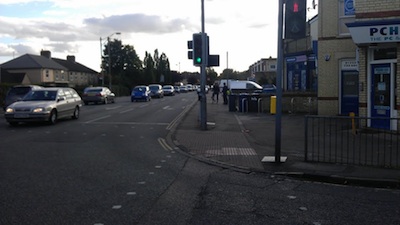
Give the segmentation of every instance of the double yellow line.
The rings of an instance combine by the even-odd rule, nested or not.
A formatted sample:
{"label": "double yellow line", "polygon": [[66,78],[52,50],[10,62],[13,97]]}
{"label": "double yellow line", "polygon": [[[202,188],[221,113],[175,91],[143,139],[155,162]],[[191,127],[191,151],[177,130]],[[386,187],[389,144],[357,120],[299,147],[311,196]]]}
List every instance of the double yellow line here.
{"label": "double yellow line", "polygon": [[174,149],[168,145],[165,139],[161,138],[158,138],[159,145],[160,144],[163,148],[163,149],[167,151],[171,151]]}

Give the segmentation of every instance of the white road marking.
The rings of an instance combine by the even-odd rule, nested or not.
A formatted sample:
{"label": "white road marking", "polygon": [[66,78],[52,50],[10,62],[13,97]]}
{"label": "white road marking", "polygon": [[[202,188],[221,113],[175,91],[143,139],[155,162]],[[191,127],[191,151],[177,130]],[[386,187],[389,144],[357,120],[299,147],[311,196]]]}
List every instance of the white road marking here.
{"label": "white road marking", "polygon": [[107,115],[107,116],[100,117],[89,121],[85,122],[85,124],[92,123],[96,121],[111,117],[111,115]]}
{"label": "white road marking", "polygon": [[108,110],[112,110],[122,107],[120,106],[115,106],[113,107],[107,107],[104,109]]}

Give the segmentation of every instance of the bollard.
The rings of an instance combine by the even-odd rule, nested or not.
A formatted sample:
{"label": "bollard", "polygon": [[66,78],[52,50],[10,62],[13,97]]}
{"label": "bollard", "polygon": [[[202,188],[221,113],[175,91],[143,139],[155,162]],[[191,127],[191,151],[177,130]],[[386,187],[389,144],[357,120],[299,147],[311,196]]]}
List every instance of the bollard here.
{"label": "bollard", "polygon": [[355,119],[355,113],[354,112],[350,112],[349,115],[351,117],[352,127],[352,134],[355,135],[356,135]]}

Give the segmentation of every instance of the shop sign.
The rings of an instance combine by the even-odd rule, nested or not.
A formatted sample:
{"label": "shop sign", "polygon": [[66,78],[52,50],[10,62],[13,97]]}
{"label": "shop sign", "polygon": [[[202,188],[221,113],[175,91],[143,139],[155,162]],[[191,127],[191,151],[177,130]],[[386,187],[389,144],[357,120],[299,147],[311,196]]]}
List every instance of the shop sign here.
{"label": "shop sign", "polygon": [[341,64],[342,65],[341,68],[343,70],[357,70],[358,72],[358,65],[356,60],[343,60]]}
{"label": "shop sign", "polygon": [[356,21],[356,23],[347,24],[354,43],[358,44],[369,43],[383,43],[400,42],[400,21],[396,24],[381,25],[377,25],[365,26],[364,24],[358,25]]}

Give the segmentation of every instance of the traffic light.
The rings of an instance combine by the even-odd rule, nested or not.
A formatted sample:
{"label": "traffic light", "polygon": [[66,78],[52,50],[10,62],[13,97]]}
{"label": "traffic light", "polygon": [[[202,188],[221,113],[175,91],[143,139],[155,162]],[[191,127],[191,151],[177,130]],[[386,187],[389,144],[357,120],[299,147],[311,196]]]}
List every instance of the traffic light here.
{"label": "traffic light", "polygon": [[203,53],[202,38],[202,34],[200,33],[196,33],[194,34],[193,35],[193,43],[192,41],[193,47],[193,64],[196,66],[201,66],[203,61]]}
{"label": "traffic light", "polygon": [[305,38],[306,36],[306,0],[286,0],[285,11],[285,39],[296,39]]}
{"label": "traffic light", "polygon": [[193,41],[191,40],[187,42],[188,50],[189,48],[188,55],[188,59],[193,59],[193,50],[192,52],[193,46]]}

